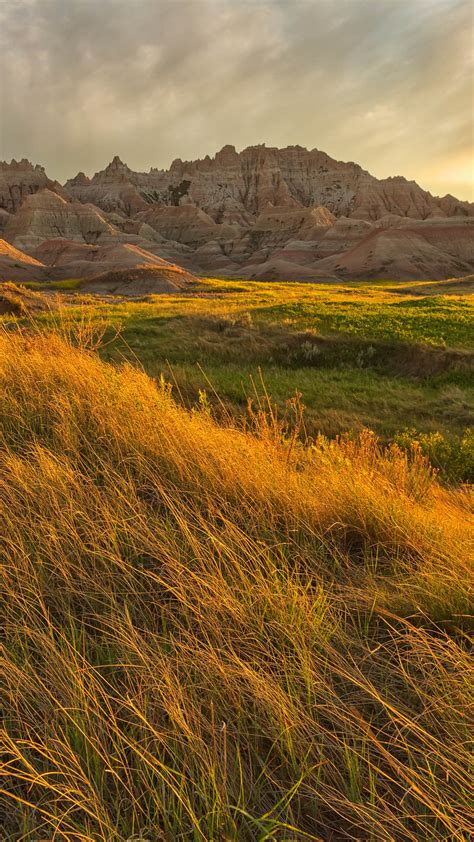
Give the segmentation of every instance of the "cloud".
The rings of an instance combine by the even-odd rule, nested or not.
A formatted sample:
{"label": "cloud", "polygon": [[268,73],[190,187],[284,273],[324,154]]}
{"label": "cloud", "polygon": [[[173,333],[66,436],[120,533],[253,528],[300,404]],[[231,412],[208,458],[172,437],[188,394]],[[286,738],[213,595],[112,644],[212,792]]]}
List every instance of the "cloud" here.
{"label": "cloud", "polygon": [[[63,180],[80,169],[90,173],[104,166],[116,152],[134,168],[167,167],[174,157],[191,159],[213,153],[227,142],[241,148],[257,141],[280,146],[295,143],[323,149],[336,158],[355,160],[377,175],[403,174],[431,188],[456,186],[457,192],[468,198],[468,168],[450,169],[449,162],[459,159],[472,144],[472,8],[470,0],[284,0],[62,0],[3,0],[0,15],[0,158],[26,157],[44,164],[49,174]],[[463,174],[450,181],[449,172]]]}

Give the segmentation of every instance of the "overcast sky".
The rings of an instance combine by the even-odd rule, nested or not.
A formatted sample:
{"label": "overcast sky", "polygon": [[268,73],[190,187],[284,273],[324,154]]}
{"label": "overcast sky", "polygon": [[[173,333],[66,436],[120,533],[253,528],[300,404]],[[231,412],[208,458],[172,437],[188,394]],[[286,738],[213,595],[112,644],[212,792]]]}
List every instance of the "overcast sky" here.
{"label": "overcast sky", "polygon": [[148,170],[150,166],[168,167],[174,157],[192,159],[214,153],[228,142],[240,149],[253,143],[281,146],[296,144],[321,149],[339,160],[354,160],[379,177],[402,174],[438,195],[451,192],[462,198],[473,198],[473,5],[470,0],[0,0],[0,159],[25,158],[44,165],[49,175],[62,181],[81,169],[90,175],[103,168],[116,153],[134,169]]}

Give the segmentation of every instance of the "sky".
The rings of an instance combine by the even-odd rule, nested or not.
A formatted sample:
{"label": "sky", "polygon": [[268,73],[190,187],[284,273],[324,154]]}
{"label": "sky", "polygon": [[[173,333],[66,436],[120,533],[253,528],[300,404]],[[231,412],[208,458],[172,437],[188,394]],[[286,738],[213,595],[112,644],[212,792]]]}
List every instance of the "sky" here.
{"label": "sky", "polygon": [[323,150],[336,159],[355,161],[378,177],[403,174],[438,196],[450,192],[460,198],[473,200],[474,6],[470,0],[0,0],[0,160],[27,158],[46,167],[48,175],[63,182],[81,170],[92,176],[117,154],[133,169],[168,168],[174,157],[190,160],[213,154],[226,144],[234,144],[238,150],[256,143],[282,147],[294,144]]}

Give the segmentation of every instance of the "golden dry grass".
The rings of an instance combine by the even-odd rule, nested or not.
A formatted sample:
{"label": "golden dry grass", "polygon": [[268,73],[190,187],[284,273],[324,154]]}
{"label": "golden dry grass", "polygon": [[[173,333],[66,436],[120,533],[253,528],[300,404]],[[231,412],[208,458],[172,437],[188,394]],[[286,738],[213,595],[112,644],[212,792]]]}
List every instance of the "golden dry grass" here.
{"label": "golden dry grass", "polygon": [[467,643],[472,582],[472,523],[467,492],[442,490],[422,456],[379,448],[373,436],[304,448],[281,440],[273,419],[262,416],[256,434],[218,426],[203,412],[187,412],[175,404],[169,391],[130,366],[115,368],[56,334],[31,336],[0,334],[0,489],[2,545],[1,774],[0,826],[5,840],[199,840],[429,840],[469,840],[473,831],[469,743],[473,683]]}

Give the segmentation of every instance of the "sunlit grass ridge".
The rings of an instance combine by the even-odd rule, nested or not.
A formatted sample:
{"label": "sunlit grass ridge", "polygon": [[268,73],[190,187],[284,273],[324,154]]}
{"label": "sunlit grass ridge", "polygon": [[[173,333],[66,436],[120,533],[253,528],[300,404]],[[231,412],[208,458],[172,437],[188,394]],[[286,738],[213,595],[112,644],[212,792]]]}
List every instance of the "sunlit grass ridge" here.
{"label": "sunlit grass ridge", "polygon": [[409,840],[468,839],[472,830],[468,742],[470,667],[465,645],[472,583],[469,551],[472,528],[466,493],[442,490],[421,454],[381,449],[368,433],[358,441],[321,442],[309,449],[282,440],[271,418],[262,417],[254,435],[215,424],[205,411],[188,412],[176,405],[165,383],[159,388],[143,373],[129,366],[114,368],[57,335],[0,335],[0,491],[3,544],[2,767],[6,839],[125,840],[136,834],[148,840],[383,839]]}

